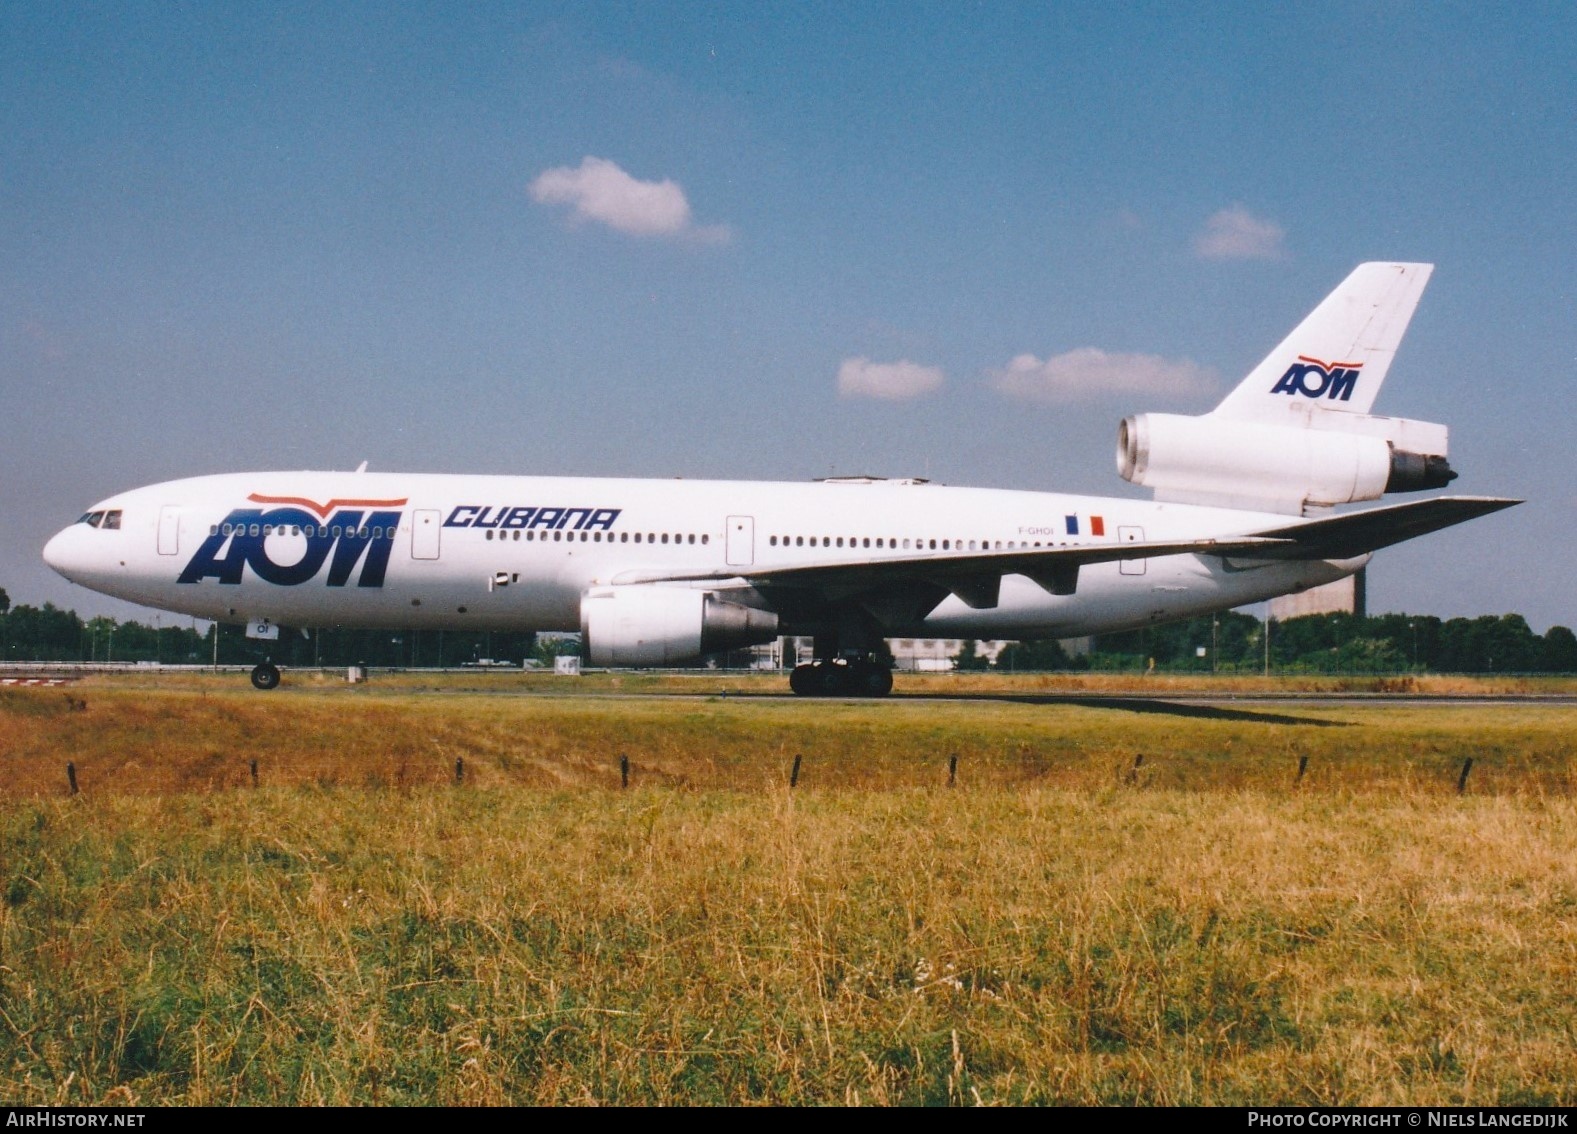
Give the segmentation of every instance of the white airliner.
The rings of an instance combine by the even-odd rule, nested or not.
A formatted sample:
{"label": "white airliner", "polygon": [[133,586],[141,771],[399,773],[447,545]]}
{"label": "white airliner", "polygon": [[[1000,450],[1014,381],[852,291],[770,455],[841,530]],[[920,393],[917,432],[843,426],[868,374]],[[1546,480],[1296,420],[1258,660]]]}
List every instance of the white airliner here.
{"label": "white airliner", "polygon": [[[1111,632],[1218,611],[1335,581],[1362,568],[1374,550],[1519,503],[1493,497],[1440,497],[1336,515],[1334,506],[1446,485],[1450,480],[1446,426],[1368,413],[1433,266],[1371,262],[1360,266],[1212,412],[1197,417],[1144,413],[1121,422],[1116,460],[1122,477],[1155,492],[1151,501],[961,487],[863,477],[787,483],[321,472],[268,472],[204,476],[137,489],[105,499],[48,542],[45,562],[74,583],[139,604],[249,627],[249,637],[274,640],[281,626],[581,631],[587,660],[600,666],[661,666],[786,635],[813,637],[815,662],[795,668],[789,684],[799,694],[885,695],[893,679],[878,657],[887,636],[1040,640]],[[279,684],[279,670],[265,659],[251,677],[260,689]]]}

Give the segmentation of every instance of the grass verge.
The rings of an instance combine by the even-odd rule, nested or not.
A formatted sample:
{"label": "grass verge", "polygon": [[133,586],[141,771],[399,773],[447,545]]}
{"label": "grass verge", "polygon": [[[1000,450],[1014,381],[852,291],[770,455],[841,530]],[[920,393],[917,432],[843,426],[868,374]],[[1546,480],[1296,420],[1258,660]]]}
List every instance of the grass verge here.
{"label": "grass verge", "polygon": [[[1186,706],[958,702],[878,705],[781,699],[431,696],[302,688],[265,698],[218,689],[129,689],[110,682],[73,691],[23,691],[0,697],[0,886],[0,1095],[15,1103],[1388,1103],[1570,1103],[1577,921],[1577,837],[1571,798],[1573,711],[1560,707],[1263,707],[1200,714]],[[63,761],[76,765],[82,793],[66,797]],[[617,754],[630,756],[633,787],[620,791]],[[799,787],[786,787],[793,754],[804,756]],[[1456,780],[1466,756],[1476,760],[1463,795]],[[960,757],[957,787],[944,786],[952,754]]]}

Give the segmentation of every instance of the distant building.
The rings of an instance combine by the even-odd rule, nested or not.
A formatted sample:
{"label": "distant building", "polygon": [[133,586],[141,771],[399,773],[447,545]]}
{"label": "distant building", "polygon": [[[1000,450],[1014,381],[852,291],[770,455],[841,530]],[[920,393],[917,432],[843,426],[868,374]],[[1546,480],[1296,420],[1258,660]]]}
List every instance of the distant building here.
{"label": "distant building", "polygon": [[[964,640],[942,639],[891,638],[886,643],[899,671],[922,672],[951,671],[955,665],[955,658],[964,647]],[[814,657],[811,637],[781,638],[775,642],[755,648],[753,668],[791,668],[794,664],[810,662]],[[1009,642],[976,640],[975,647],[977,655],[994,661]]]}
{"label": "distant building", "polygon": [[1333,613],[1348,613],[1362,617],[1366,616],[1366,568],[1344,579],[1299,593],[1279,597],[1270,601],[1269,613],[1272,620],[1283,621],[1309,615]]}
{"label": "distant building", "polygon": [[[948,671],[954,669],[956,656],[964,649],[964,640],[895,638],[887,640],[887,645],[894,658],[896,669],[900,671]],[[976,655],[993,662],[1009,642],[977,640],[975,644]]]}

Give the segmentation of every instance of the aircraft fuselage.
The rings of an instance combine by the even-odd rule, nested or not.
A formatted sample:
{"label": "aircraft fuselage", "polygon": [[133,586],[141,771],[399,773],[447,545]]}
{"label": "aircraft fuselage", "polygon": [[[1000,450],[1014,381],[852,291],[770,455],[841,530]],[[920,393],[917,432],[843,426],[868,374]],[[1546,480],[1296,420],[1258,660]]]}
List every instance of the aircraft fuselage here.
{"label": "aircraft fuselage", "polygon": [[[685,573],[721,580],[770,568],[951,556],[992,549],[1070,547],[1231,535],[1286,522],[1275,514],[1146,501],[881,480],[796,483],[409,474],[269,472],[198,477],[128,491],[95,504],[85,518],[115,514],[115,525],[78,521],[51,539],[44,557],[63,576],[89,588],[143,605],[224,622],[267,621],[278,625],[569,631],[579,629],[586,591]],[[1014,639],[1081,636],[1225,609],[1336,580],[1368,560],[1251,562],[1184,554],[1084,566],[1074,594],[1057,595],[1022,574],[1003,577],[996,605],[981,610],[950,594],[921,619],[883,624],[885,635]],[[815,633],[822,615],[793,613],[784,610],[781,633]]]}

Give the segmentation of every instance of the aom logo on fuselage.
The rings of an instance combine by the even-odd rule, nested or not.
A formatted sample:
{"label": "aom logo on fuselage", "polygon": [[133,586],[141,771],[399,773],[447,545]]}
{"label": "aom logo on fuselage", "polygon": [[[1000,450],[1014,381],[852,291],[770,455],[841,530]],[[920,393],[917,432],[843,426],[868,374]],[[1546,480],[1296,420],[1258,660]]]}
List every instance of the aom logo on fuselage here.
{"label": "aom logo on fuselage", "polygon": [[382,587],[406,498],[382,500],[334,499],[322,504],[300,497],[272,497],[253,493],[248,498],[250,502],[281,507],[235,508],[209,535],[178,577],[177,583],[196,583],[209,577],[225,585],[240,585],[247,565],[261,581],[292,587],[312,580],[328,565],[326,586],[345,587],[359,563],[358,587]]}
{"label": "aom logo on fuselage", "polygon": [[1349,400],[1361,370],[1362,362],[1324,362],[1301,354],[1271,390],[1272,394],[1302,395],[1311,398],[1325,397],[1330,400]]}

